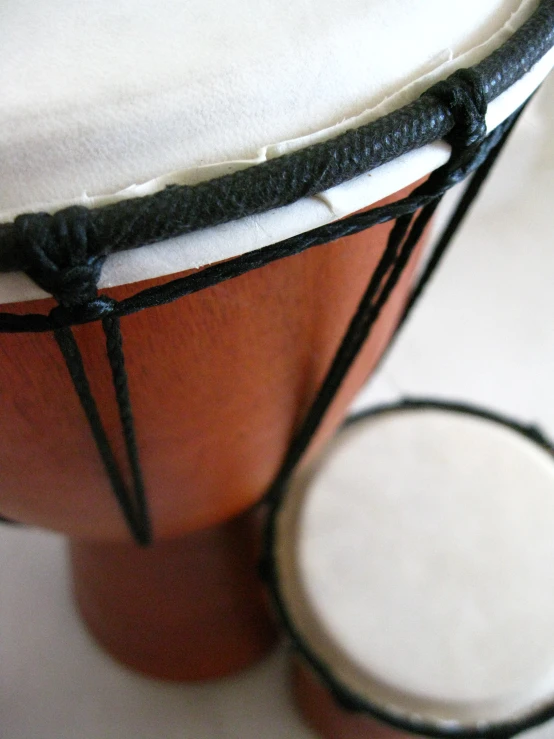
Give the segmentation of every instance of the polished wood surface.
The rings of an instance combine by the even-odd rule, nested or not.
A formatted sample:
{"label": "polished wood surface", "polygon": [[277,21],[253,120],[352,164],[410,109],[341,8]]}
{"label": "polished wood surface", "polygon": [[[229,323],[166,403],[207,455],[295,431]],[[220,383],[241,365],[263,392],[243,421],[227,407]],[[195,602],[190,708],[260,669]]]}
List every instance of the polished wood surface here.
{"label": "polished wood surface", "polygon": [[259,553],[260,510],[251,510],[219,526],[192,533],[181,539],[157,542],[148,550],[119,543],[71,542],[71,562],[76,601],[90,632],[111,655],[133,669],[162,679],[177,680],[204,680],[237,671],[264,656],[275,643],[277,631],[259,582],[255,565]]}
{"label": "polished wood surface", "polygon": [[[75,592],[81,615],[100,642],[120,660],[143,672],[169,679],[197,679],[228,673],[259,657],[271,645],[274,633],[256,575],[256,560],[247,535],[252,509],[273,479],[294,434],[314,398],[357,305],[384,250],[391,223],[282,260],[170,304],[145,310],[121,320],[133,413],[153,525],[154,547],[140,552],[130,540],[57,345],[50,334],[0,335],[1,468],[0,513],[8,518],[66,533],[69,537]],[[315,454],[341,421],[352,398],[382,354],[401,314],[417,259],[415,254],[337,395],[305,457]],[[93,391],[110,438],[124,470],[125,454],[101,327],[95,323],[75,328]],[[165,280],[157,279],[104,291],[118,300]],[[47,312],[54,304],[49,300],[4,307],[13,312]],[[211,619],[215,627],[208,639],[201,630]]]}
{"label": "polished wood surface", "polygon": [[[314,397],[346,327],[380,257],[391,224],[384,225],[283,260],[165,306],[151,308],[122,319],[125,355],[137,435],[156,538],[171,538],[221,522],[245,510],[263,494],[280,464],[293,434]],[[51,334],[0,335],[1,466],[0,514],[20,521],[64,532],[75,537],[126,541],[128,536],[68,373]],[[101,327],[92,323],[75,329],[92,387],[110,437],[124,468],[126,460]],[[389,302],[325,422],[319,441],[328,436],[342,417],[346,407],[386,346],[400,311],[411,275],[408,270]],[[17,312],[46,312],[54,303],[48,300],[5,306],[6,310]],[[108,294],[121,299],[162,279],[106,290]]]}

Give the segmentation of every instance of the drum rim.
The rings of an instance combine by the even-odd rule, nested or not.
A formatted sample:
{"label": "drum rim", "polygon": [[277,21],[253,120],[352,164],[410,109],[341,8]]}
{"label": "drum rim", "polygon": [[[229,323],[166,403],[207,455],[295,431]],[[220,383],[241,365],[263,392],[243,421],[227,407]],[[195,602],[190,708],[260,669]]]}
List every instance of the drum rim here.
{"label": "drum rim", "polygon": [[[507,739],[546,722],[554,717],[554,696],[543,704],[509,720],[465,724],[455,720],[431,722],[408,714],[402,715],[357,694],[332,673],[331,668],[315,652],[293,622],[282,588],[276,552],[278,519],[286,493],[286,484],[271,502],[267,515],[260,566],[260,571],[266,585],[273,607],[294,651],[309,667],[340,707],[348,711],[375,719],[407,733],[444,739],[448,737],[459,739]],[[427,397],[406,397],[399,401],[384,403],[359,412],[347,418],[337,435],[366,420],[399,412],[418,410],[438,410],[480,418],[512,430],[548,453],[554,463],[554,445],[536,425],[523,423],[499,412],[466,402]],[[318,466],[316,462],[303,471],[303,484],[308,484]]]}
{"label": "drum rim", "polygon": [[[444,139],[456,125],[455,115],[443,99],[436,97],[434,84],[415,101],[366,125],[348,131],[332,139],[248,168],[192,186],[175,185],[153,194],[91,209],[79,207],[86,214],[95,236],[92,257],[137,248],[288,205],[350,180],[423,145]],[[554,46],[554,0],[541,0],[533,14],[509,39],[485,59],[469,69],[480,78],[487,103],[492,101],[519,79]],[[0,272],[23,271],[28,267],[15,233],[14,222],[0,225]],[[238,192],[250,193],[244,202],[232,196]],[[174,216],[177,210],[182,213],[188,207],[187,219]],[[57,211],[56,216],[74,210],[74,206]],[[444,81],[459,86],[453,74]],[[337,165],[329,168],[329,162]]]}

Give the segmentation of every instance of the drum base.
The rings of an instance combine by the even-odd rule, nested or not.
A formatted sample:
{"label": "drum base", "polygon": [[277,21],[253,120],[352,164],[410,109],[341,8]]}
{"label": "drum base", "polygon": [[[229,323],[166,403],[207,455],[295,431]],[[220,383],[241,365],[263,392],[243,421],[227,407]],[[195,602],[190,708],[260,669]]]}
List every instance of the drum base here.
{"label": "drum base", "polygon": [[269,615],[256,570],[259,521],[257,510],[251,510],[219,526],[191,534],[176,540],[158,542],[150,549],[141,549],[131,544],[70,541],[70,551],[75,597],[83,619],[94,637],[116,659],[131,668],[156,678],[175,681],[213,679],[241,669],[262,658],[276,642],[276,629]]}

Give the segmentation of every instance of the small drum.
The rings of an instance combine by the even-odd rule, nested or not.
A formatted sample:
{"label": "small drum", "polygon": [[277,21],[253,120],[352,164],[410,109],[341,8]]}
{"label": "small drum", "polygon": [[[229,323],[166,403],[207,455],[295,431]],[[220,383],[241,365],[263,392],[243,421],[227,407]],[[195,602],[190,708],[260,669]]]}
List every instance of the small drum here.
{"label": "small drum", "polygon": [[270,520],[272,592],[298,653],[294,672],[296,698],[306,719],[327,739],[401,736],[405,732],[435,736],[510,736],[554,715],[554,650],[551,637],[554,610],[554,460],[551,448],[535,429],[526,429],[482,412],[458,406],[413,402],[385,408],[351,422],[331,445],[323,460],[296,474]]}
{"label": "small drum", "polygon": [[24,12],[10,3],[0,11],[0,46],[2,53],[0,129],[0,389],[2,400],[0,512],[6,519],[60,531],[69,537],[76,598],[83,617],[97,639],[123,662],[150,674],[173,679],[209,677],[237,669],[262,655],[275,638],[256,571],[260,512],[255,505],[319,448],[339,424],[355,392],[381,356],[405,310],[425,229],[443,192],[471,173],[474,195],[522,106],[553,65],[553,0],[457,0],[445,8],[436,0],[417,3],[358,0],[291,3],[227,3],[103,0],[78,6],[66,0],[53,4],[36,2]]}

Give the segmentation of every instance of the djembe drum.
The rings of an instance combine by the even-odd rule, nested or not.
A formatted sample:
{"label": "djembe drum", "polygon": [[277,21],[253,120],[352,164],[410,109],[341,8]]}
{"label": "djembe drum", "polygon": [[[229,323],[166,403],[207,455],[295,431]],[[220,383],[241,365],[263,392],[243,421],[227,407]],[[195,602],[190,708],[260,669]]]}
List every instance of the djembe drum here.
{"label": "djembe drum", "polygon": [[349,422],[330,445],[322,461],[297,473],[271,514],[266,566],[274,599],[296,649],[293,676],[295,696],[305,719],[326,739],[393,739],[411,735],[445,737],[511,737],[554,716],[554,656],[550,635],[554,611],[554,459],[552,446],[540,431],[468,406],[426,401],[406,401],[398,405],[382,407]]}
{"label": "djembe drum", "polygon": [[209,8],[200,3],[99,2],[77,10],[72,4],[36,5],[25,14],[10,6],[0,11],[0,35],[6,72],[2,75],[0,253],[2,439],[0,510],[5,519],[48,528],[68,535],[76,596],[84,620],[103,645],[125,663],[150,674],[175,679],[215,676],[247,664],[266,651],[274,636],[255,568],[261,498],[271,499],[299,462],[309,459],[338,425],[352,396],[381,355],[405,309],[422,235],[443,192],[475,171],[469,195],[474,195],[512,126],[516,112],[545,76],[552,62],[554,3],[495,0],[450,3],[447,14],[437,1],[394,9],[382,0],[352,0],[338,8],[328,3],[266,4],[255,11],[242,1]]}

